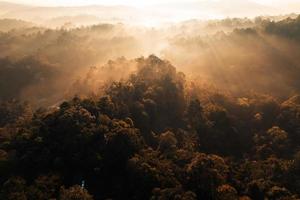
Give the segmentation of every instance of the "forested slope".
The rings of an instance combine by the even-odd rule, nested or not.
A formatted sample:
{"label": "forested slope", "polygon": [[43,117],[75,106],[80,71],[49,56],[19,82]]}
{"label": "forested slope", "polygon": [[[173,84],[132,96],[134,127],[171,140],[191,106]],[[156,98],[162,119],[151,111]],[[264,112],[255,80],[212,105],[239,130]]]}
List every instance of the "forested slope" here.
{"label": "forested slope", "polygon": [[211,88],[197,87],[167,61],[162,60],[155,56],[140,58],[130,61],[122,60],[126,63],[136,63],[137,69],[126,79],[108,84],[103,95],[86,98],[77,97],[62,103],[57,107],[32,111],[28,104],[12,101],[0,105],[1,133],[1,161],[0,165],[1,181],[1,199],[107,199],[222,199],[226,200],[237,199],[297,199],[299,194],[300,162],[299,143],[300,139],[299,130],[300,97],[296,95],[282,102],[268,95],[253,94],[240,98],[225,94]]}

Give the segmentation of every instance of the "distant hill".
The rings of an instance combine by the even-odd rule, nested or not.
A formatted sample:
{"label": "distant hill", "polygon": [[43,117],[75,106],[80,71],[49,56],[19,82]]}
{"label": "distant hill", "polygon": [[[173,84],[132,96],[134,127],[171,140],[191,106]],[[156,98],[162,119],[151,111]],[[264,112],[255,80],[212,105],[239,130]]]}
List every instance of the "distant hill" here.
{"label": "distant hill", "polygon": [[24,21],[23,20],[7,19],[0,19],[0,31],[5,32],[12,30],[28,28],[35,26],[33,23]]}
{"label": "distant hill", "polygon": [[72,27],[73,25],[78,26],[84,25],[85,26],[97,24],[100,24],[102,21],[99,17],[91,15],[78,15],[74,16],[64,16],[53,18],[47,21],[46,24],[50,27],[63,27],[68,28],[68,26],[70,26]]}
{"label": "distant hill", "polygon": [[132,7],[124,6],[106,6],[96,5],[76,7],[52,7],[34,6],[30,6],[15,4],[4,2],[0,2],[0,18],[20,19],[37,23],[45,25],[45,23],[50,22],[50,24],[60,25],[64,24],[60,21],[65,20],[65,22],[75,22],[84,23],[90,20],[94,21],[99,18],[99,23],[101,19],[101,21],[110,22],[123,22],[131,20],[136,19],[139,14],[138,10]]}
{"label": "distant hill", "polygon": [[53,28],[61,27],[67,24],[74,26],[88,25],[102,23],[118,23],[150,25],[150,26],[165,23],[183,21],[193,19],[214,19],[242,17],[271,16],[283,15],[299,10],[296,4],[294,9],[288,9],[284,6],[279,8],[275,6],[269,6],[247,0],[226,0],[212,1],[206,0],[200,1],[192,0],[187,2],[162,3],[144,8],[139,8],[128,6],[109,6],[99,5],[77,6],[59,6],[55,7],[47,6],[33,6],[9,3],[0,1],[0,19],[8,18],[13,19],[19,19],[32,22],[41,25]]}

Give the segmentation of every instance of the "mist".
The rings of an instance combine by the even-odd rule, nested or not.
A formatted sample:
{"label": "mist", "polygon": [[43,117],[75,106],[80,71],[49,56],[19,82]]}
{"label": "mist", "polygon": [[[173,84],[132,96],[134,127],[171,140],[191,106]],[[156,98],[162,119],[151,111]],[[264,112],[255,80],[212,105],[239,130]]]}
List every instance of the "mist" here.
{"label": "mist", "polygon": [[[103,6],[92,0],[87,2],[52,1],[39,2],[23,1],[0,2],[0,199],[15,200],[43,200],[50,199],[73,200],[141,199],[158,200],[195,200],[199,199],[216,200],[297,200],[300,196],[300,78],[300,16],[298,12],[300,4],[292,0],[283,3],[279,1],[231,1],[227,0],[209,1],[121,1],[103,1]],[[98,5],[89,5],[94,2]]]}
{"label": "mist", "polygon": [[[53,105],[63,100],[68,96],[81,94],[74,88],[74,84],[81,84],[80,89],[91,94],[96,93],[102,83],[123,80],[135,70],[126,62],[144,56],[155,55],[170,62],[192,80],[198,79],[222,90],[238,96],[242,96],[250,91],[270,94],[279,98],[283,98],[299,92],[299,85],[297,75],[299,71],[299,43],[298,32],[292,28],[299,24],[299,17],[294,14],[285,16],[273,17],[257,17],[253,19],[243,18],[230,18],[219,20],[191,20],[169,25],[154,27],[120,24],[100,24],[88,26],[76,27],[65,25],[59,28],[51,29],[21,20],[7,19],[1,20],[2,27],[0,48],[1,52],[2,73],[5,78],[3,82],[3,88],[14,87],[6,92],[2,89],[1,99],[18,98],[34,102],[38,105]],[[20,67],[27,72],[22,74],[22,82],[12,70],[18,71]],[[116,60],[125,62],[111,65]],[[84,83],[87,83],[86,88],[82,88]],[[291,28],[289,32],[285,32],[287,28]],[[90,80],[85,79],[90,76]]]}

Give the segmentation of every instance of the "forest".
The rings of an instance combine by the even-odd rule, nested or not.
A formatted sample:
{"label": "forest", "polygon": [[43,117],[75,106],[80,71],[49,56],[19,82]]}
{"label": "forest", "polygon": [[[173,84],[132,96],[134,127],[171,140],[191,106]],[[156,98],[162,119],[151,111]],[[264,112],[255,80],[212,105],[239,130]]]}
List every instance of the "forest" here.
{"label": "forest", "polygon": [[229,18],[221,20],[191,20],[162,27],[152,28],[107,23],[77,27],[67,24],[59,28],[49,28],[25,21],[12,19],[0,19],[0,200],[11,200],[152,200],[300,200],[300,16],[293,14],[285,16],[246,18]]}

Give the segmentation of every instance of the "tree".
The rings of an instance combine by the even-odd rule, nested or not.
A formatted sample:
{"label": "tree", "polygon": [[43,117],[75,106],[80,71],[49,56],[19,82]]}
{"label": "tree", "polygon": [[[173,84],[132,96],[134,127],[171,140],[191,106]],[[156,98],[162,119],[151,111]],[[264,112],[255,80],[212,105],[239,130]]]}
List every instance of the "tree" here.
{"label": "tree", "polygon": [[177,140],[173,132],[168,131],[164,133],[162,133],[159,137],[159,143],[158,150],[167,155],[170,154],[176,150]]}
{"label": "tree", "polygon": [[167,200],[171,199],[178,200],[196,200],[196,194],[190,191],[185,192],[182,188],[178,187],[179,188],[168,188],[164,189],[156,188],[153,190],[153,194],[151,198],[151,200]]}
{"label": "tree", "polygon": [[188,120],[190,126],[198,132],[202,132],[205,131],[205,123],[203,113],[203,109],[201,105],[199,100],[197,99],[191,101],[187,109],[187,113],[186,113]]}
{"label": "tree", "polygon": [[93,198],[88,192],[86,189],[82,188],[78,185],[76,185],[71,187],[67,189],[66,190],[63,186],[61,189],[60,194],[60,200],[93,200]]}
{"label": "tree", "polygon": [[3,199],[12,200],[27,200],[27,193],[26,195],[27,189],[26,182],[23,178],[19,177],[11,177],[11,178],[7,180],[4,184],[2,188],[1,195]]}
{"label": "tree", "polygon": [[256,149],[256,154],[261,156],[262,158],[266,158],[275,155],[279,157],[284,157],[289,149],[289,142],[288,133],[280,128],[276,126],[273,127],[266,131],[266,133],[261,134],[257,134],[254,136],[254,140],[257,146]]}
{"label": "tree", "polygon": [[216,199],[221,200],[236,200],[238,199],[238,195],[236,189],[229,185],[222,185],[217,188],[217,195]]}
{"label": "tree", "polygon": [[208,155],[201,153],[197,153],[191,162],[187,167],[187,180],[186,178],[188,188],[196,193],[198,198],[211,199],[215,199],[218,186],[220,186],[225,183],[228,175],[228,167],[225,162],[221,157],[214,155]]}

